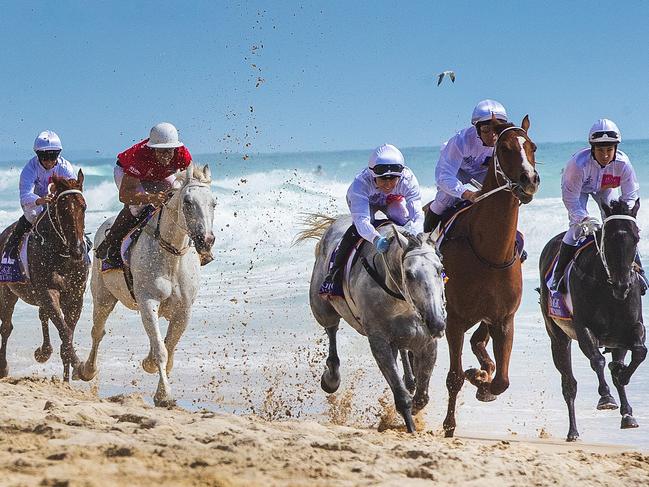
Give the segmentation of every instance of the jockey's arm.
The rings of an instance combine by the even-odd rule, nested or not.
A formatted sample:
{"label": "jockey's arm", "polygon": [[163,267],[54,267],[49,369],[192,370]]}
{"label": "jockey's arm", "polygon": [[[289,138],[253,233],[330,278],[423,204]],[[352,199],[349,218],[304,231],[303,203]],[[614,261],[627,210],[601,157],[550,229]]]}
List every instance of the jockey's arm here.
{"label": "jockey's arm", "polygon": [[636,201],[639,197],[639,184],[633,167],[629,164],[625,164],[621,177],[620,200],[626,202],[629,208],[633,207]]}
{"label": "jockey's arm", "polygon": [[449,140],[446,145],[442,148],[438,162],[435,169],[435,175],[437,186],[446,193],[455,197],[461,198],[467,189],[461,181],[457,177],[464,157],[460,145],[459,134]]}
{"label": "jockey's arm", "polygon": [[410,225],[415,233],[423,233],[424,215],[422,208],[420,189],[418,181],[415,175],[413,173],[410,182],[410,186],[405,196],[406,202],[406,207],[408,211]]}
{"label": "jockey's arm", "polygon": [[152,204],[157,206],[165,202],[169,196],[164,192],[159,192],[151,193],[141,190],[140,181],[136,178],[127,174],[124,174],[119,191],[119,201],[128,205],[133,205]]}
{"label": "jockey's arm", "polygon": [[568,211],[570,223],[573,224],[580,223],[589,216],[586,205],[582,200],[582,192],[584,176],[582,169],[572,160],[568,164],[564,171],[561,185],[563,202]]}

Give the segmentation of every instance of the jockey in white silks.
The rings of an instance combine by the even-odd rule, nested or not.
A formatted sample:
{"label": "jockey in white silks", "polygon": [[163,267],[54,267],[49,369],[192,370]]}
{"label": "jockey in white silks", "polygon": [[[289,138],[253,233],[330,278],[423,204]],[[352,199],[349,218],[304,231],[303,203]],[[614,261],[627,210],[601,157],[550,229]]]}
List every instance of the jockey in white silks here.
{"label": "jockey in white silks", "polygon": [[342,282],[342,269],[353,246],[360,236],[372,244],[380,254],[386,252],[389,247],[389,240],[378,232],[374,225],[376,211],[381,211],[392,221],[398,225],[403,226],[414,234],[422,233],[424,219],[419,184],[413,172],[405,166],[403,154],[394,145],[384,144],[375,149],[370,156],[368,167],[358,174],[347,191],[347,203],[352,216],[353,223],[343,236],[336,252],[334,262],[320,288],[320,294],[330,296],[335,284]]}
{"label": "jockey in white silks", "polygon": [[453,206],[462,200],[474,201],[478,193],[469,186],[472,179],[482,184],[486,176],[490,160],[493,156],[494,147],[497,137],[492,128],[492,116],[503,122],[507,122],[507,114],[503,105],[496,101],[487,99],[478,103],[472,112],[471,126],[460,131],[446,142],[442,147],[440,157],[436,166],[435,174],[438,191],[433,201],[429,203],[429,210],[426,215],[424,231],[429,232],[434,230],[438,225],[445,210]]}
{"label": "jockey in white silks", "polygon": [[51,199],[49,192],[49,184],[53,175],[70,180],[76,178],[72,164],[61,156],[62,146],[59,136],[53,131],[47,130],[40,133],[35,140],[33,148],[37,156],[29,160],[21,172],[19,183],[20,203],[24,213],[19,219],[5,246],[5,252],[12,258],[16,258],[19,244],[23,236],[32,226]]}
{"label": "jockey in white silks", "polygon": [[621,140],[621,133],[616,124],[609,119],[601,119],[594,123],[589,132],[590,147],[580,150],[569,160],[563,173],[561,185],[563,202],[568,211],[569,228],[563,238],[554,272],[551,288],[554,292],[565,287],[560,286],[566,267],[575,255],[579,240],[585,236],[592,234],[600,227],[599,221],[588,213],[587,204],[590,194],[601,209],[602,202],[607,204],[615,197],[614,188],[620,188],[620,200],[632,208],[639,196],[639,186],[637,178],[628,156],[617,148]]}

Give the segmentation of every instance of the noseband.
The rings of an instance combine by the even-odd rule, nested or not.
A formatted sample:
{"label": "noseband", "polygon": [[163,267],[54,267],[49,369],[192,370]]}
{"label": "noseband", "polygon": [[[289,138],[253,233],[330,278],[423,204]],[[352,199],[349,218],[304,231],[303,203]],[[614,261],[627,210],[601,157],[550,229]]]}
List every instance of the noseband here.
{"label": "noseband", "polygon": [[611,215],[602,221],[601,238],[599,244],[595,235],[594,240],[596,246],[598,250],[599,255],[604,268],[607,275],[607,281],[609,284],[613,284],[612,278],[605,254],[605,226],[607,222],[614,220],[625,220],[632,221],[637,227],[637,221],[635,217],[628,215]]}
{"label": "noseband", "polygon": [[503,170],[498,157],[498,143],[503,134],[511,130],[520,130],[526,132],[520,127],[512,126],[504,129],[498,136],[495,142],[493,159],[494,163],[494,173],[497,185],[500,178],[505,181],[502,185],[492,190],[477,197],[474,201],[474,204],[494,194],[503,190],[511,192],[520,202],[520,199],[514,191],[520,187],[520,184],[513,181]]}

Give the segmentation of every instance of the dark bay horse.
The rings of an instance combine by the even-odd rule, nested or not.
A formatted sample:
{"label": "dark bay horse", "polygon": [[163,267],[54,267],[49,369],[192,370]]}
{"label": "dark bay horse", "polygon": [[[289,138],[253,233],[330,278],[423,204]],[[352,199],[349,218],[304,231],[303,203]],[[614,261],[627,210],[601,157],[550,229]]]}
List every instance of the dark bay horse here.
{"label": "dark bay horse", "polygon": [[[595,236],[596,244],[584,249],[578,257],[568,280],[573,306],[573,320],[555,320],[548,315],[547,301],[549,292],[544,281],[545,274],[559,248],[563,234],[554,237],[544,248],[539,263],[541,278],[541,307],[547,331],[550,337],[554,364],[561,374],[563,395],[568,407],[569,429],[566,440],[575,441],[579,435],[576,424],[574,404],[577,386],[572,370],[571,359],[571,340],[577,340],[579,347],[587,357],[598,378],[600,398],[596,409],[616,409],[617,405],[604,378],[605,358],[598,348],[605,347],[612,353],[612,360],[609,366],[612,378],[620,398],[621,429],[638,427],[625,393],[625,388],[636,369],[645,359],[647,352],[642,313],[640,278],[633,269],[639,236],[639,232],[635,218],[639,207],[639,199],[631,210],[624,202],[612,201],[610,207],[603,203],[602,208],[606,216],[601,229]],[[631,351],[631,362],[625,366],[624,361],[627,351]]]}
{"label": "dark bay horse", "polygon": [[[73,344],[73,334],[82,309],[83,297],[90,265],[87,256],[84,233],[86,204],[82,192],[84,176],[80,169],[77,179],[64,179],[53,176],[51,190],[52,200],[34,225],[28,244],[29,280],[25,283],[10,283],[0,285],[0,312],[2,344],[0,350],[0,378],[8,375],[8,367],[6,359],[7,343],[13,328],[12,317],[15,305],[19,298],[26,302],[39,308],[39,317],[42,325],[43,343],[34,353],[36,361],[43,362],[48,360],[52,352],[49,334],[49,319],[56,325],[62,343],[60,350],[64,371],[63,376],[65,381],[70,381],[70,366],[79,363]],[[13,227],[12,225],[0,235],[0,246],[4,247],[5,242]]]}
{"label": "dark bay horse", "polygon": [[[527,133],[530,125],[529,119],[526,115],[520,127],[492,119],[492,125],[498,137],[481,194],[471,207],[458,216],[456,222],[444,239],[441,249],[448,281],[446,287],[448,317],[446,332],[450,356],[450,368],[446,381],[449,397],[447,414],[443,424],[446,437],[453,437],[456,426],[455,414],[457,396],[466,378],[477,387],[476,397],[482,401],[492,401],[509,387],[508,371],[514,331],[514,315],[520,304],[522,291],[521,265],[516,240],[519,205],[529,203],[538,189],[540,179],[535,169],[534,153],[537,148]],[[465,332],[477,323],[481,324],[471,338],[472,349],[482,368],[463,371],[462,352]],[[490,336],[493,340],[494,363],[486,349]]]}
{"label": "dark bay horse", "polygon": [[[336,336],[341,318],[368,339],[372,353],[393,394],[396,408],[404,419],[408,432],[415,432],[413,415],[423,409],[429,401],[428,385],[437,358],[437,339],[442,336],[445,327],[444,290],[441,261],[429,234],[411,235],[392,225],[379,228],[379,232],[391,240],[390,246],[386,254],[378,254],[372,245],[363,245],[359,251],[363,265],[359,261],[349,270],[349,281],[345,288],[346,297],[327,301],[319,295],[320,284],[326,275],[331,255],[343,234],[351,225],[351,217],[332,218],[321,215],[312,215],[306,230],[299,234],[296,241],[317,237],[316,256],[309,293],[311,309],[318,323],[325,328],[329,341],[329,352],[321,382],[322,389],[328,393],[336,392],[340,383],[339,360],[336,343]],[[408,381],[399,373],[397,360],[400,350],[404,359],[404,368],[406,379],[414,373],[414,395],[410,394]]]}

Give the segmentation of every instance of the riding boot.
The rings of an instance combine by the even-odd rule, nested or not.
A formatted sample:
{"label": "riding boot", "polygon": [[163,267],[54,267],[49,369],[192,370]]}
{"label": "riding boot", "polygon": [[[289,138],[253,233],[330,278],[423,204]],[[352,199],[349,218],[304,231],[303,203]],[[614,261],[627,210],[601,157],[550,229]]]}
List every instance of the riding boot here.
{"label": "riding boot", "polygon": [[333,264],[323,282],[320,288],[319,294],[331,295],[334,289],[341,287],[343,274],[342,270],[353,247],[359,237],[355,225],[352,224],[348,229],[343,236],[336,252]]}
{"label": "riding boot", "polygon": [[634,270],[637,272],[641,286],[641,295],[645,295],[646,292],[649,287],[649,281],[642,266],[639,254],[637,252],[634,261],[636,265]]}
{"label": "riding boot", "polygon": [[424,232],[430,232],[434,231],[439,224],[441,220],[441,215],[435,214],[429,207],[425,215],[424,226]]}
{"label": "riding boot", "polygon": [[566,267],[573,258],[576,252],[578,247],[566,244],[567,243],[562,242],[554,272],[553,281],[550,287],[550,290],[565,293],[567,287],[564,279],[563,278]]}
{"label": "riding boot", "polygon": [[32,228],[32,225],[23,214],[18,220],[12,232],[8,238],[4,246],[5,254],[12,259],[16,259],[18,255],[19,247],[21,240],[25,234]]}
{"label": "riding boot", "polygon": [[121,259],[120,253],[122,241],[126,235],[140,220],[137,216],[133,216],[128,206],[124,206],[108,231],[104,240],[95,250],[95,254],[99,259],[104,259],[109,266],[119,266]]}

